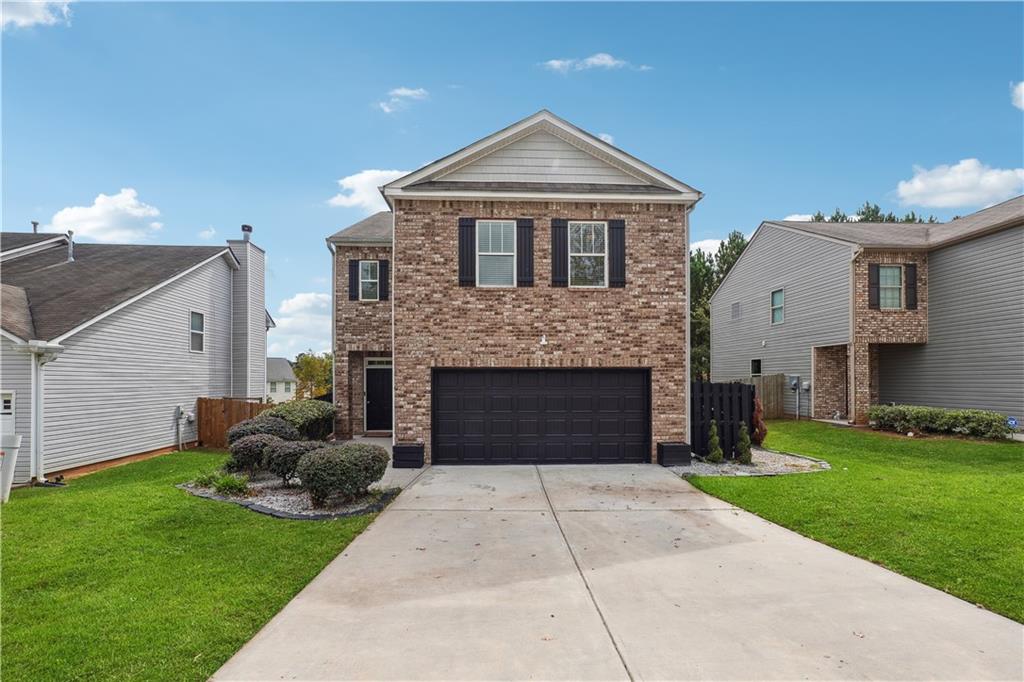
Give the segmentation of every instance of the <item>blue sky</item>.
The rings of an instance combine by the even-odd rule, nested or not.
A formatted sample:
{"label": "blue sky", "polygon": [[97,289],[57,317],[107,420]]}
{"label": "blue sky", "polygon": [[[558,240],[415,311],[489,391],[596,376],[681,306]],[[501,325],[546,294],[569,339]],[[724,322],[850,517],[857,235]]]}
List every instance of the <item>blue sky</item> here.
{"label": "blue sky", "polygon": [[274,355],[329,347],[330,260],[323,238],[375,210],[373,184],[385,175],[365,171],[408,171],[545,107],[705,192],[692,218],[693,241],[720,238],[735,228],[749,234],[761,220],[842,208],[850,213],[867,199],[895,211],[917,210],[946,220],[1022,192],[1024,156],[1024,4],[501,4],[97,3],[5,5],[2,52],[3,228],[24,231],[34,219],[55,230],[73,226],[81,239],[161,243],[216,243],[237,235],[241,222],[255,225],[254,240],[269,253],[268,307],[282,325],[270,335]]}

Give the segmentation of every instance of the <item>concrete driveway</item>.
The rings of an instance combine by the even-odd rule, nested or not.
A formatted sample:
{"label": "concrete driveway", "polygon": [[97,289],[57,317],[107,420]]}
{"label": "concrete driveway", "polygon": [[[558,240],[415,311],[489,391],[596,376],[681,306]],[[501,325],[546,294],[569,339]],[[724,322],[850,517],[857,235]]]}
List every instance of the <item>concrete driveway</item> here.
{"label": "concrete driveway", "polygon": [[1020,680],[1024,674],[1024,627],[928,587],[805,538],[701,493],[664,469],[650,465],[603,466],[431,467],[217,674],[216,679],[381,679],[478,680],[759,679]]}

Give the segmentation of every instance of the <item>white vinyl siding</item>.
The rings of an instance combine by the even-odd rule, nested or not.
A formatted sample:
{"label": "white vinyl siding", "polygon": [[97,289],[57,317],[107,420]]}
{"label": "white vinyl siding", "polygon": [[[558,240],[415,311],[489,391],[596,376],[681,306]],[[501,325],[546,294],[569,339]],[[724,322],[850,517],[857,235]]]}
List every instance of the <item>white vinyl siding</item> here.
{"label": "white vinyl siding", "polygon": [[607,287],[607,224],[603,222],[569,222],[569,287]]}
{"label": "white vinyl siding", "polygon": [[902,266],[889,266],[881,265],[879,269],[879,307],[882,309],[902,309]]}
{"label": "white vinyl siding", "polygon": [[516,225],[515,221],[481,221],[476,222],[477,238],[477,285],[483,287],[515,287],[515,243]]}
{"label": "white vinyl siding", "polygon": [[31,384],[32,357],[29,353],[18,350],[17,345],[6,338],[0,338],[0,392],[14,394],[14,433],[23,436],[15,470],[15,483],[24,483],[29,481],[31,468]]}
{"label": "white vinyl siding", "polygon": [[190,310],[190,331],[189,340],[191,352],[204,352],[205,348],[205,314]]}
{"label": "white vinyl siding", "polygon": [[785,297],[784,290],[776,290],[771,293],[771,325],[780,324],[784,322],[784,299]]}

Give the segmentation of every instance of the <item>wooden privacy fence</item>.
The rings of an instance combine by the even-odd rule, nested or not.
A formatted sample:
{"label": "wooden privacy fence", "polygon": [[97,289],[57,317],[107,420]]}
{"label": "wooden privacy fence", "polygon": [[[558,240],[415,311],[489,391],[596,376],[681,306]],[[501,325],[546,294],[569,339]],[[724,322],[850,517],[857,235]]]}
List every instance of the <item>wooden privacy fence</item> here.
{"label": "wooden privacy fence", "polygon": [[755,387],[757,397],[761,400],[764,419],[775,419],[784,417],[783,401],[787,384],[785,374],[772,374],[750,378],[749,383]]}
{"label": "wooden privacy fence", "polygon": [[197,431],[200,445],[208,447],[223,448],[227,446],[226,437],[226,431],[232,426],[240,422],[254,417],[273,405],[249,399],[227,398],[197,398]]}
{"label": "wooden privacy fence", "polygon": [[691,385],[691,417],[693,421],[691,433],[693,454],[707,456],[711,421],[716,420],[722,451],[728,459],[734,457],[741,422],[747,424],[748,432],[752,433],[755,389],[753,385],[740,383],[717,383],[694,381]]}

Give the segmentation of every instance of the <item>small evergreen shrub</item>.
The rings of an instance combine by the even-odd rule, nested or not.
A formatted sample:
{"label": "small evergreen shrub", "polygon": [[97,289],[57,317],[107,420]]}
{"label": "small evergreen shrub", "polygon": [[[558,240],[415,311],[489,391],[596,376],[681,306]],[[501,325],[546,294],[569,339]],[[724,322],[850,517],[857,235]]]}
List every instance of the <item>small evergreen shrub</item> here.
{"label": "small evergreen shrub", "polygon": [[767,436],[768,430],[767,425],[764,419],[764,412],[762,403],[759,397],[755,395],[754,410],[752,421],[753,432],[751,435],[751,439],[754,444],[761,446]]}
{"label": "small evergreen shrub", "polygon": [[716,420],[711,420],[709,427],[709,439],[707,461],[714,463],[721,463],[724,459],[724,454],[720,442],[718,426]]}
{"label": "small evergreen shrub", "polygon": [[297,467],[302,456],[311,451],[324,448],[327,444],[321,441],[282,441],[269,446],[266,451],[266,468],[272,473],[281,478],[284,485],[288,485],[289,481],[295,477]]}
{"label": "small evergreen shrub", "polygon": [[389,458],[388,452],[379,446],[351,443],[343,445],[329,445],[301,456],[296,472],[303,488],[309,492],[313,506],[323,506],[331,497],[339,497],[343,500],[350,500],[366,493],[370,485],[379,480],[385,472]]}
{"label": "small evergreen shrub", "polygon": [[248,479],[244,476],[232,474],[223,474],[215,480],[212,487],[218,494],[230,496],[245,496],[248,492]]}
{"label": "small evergreen shrub", "polygon": [[957,435],[993,439],[1001,439],[1011,432],[1005,416],[997,412],[971,409],[958,409],[905,405],[875,405],[869,408],[868,418],[873,427],[877,429],[902,433],[915,432]]}
{"label": "small evergreen shrub", "polygon": [[253,475],[265,466],[266,449],[285,441],[277,437],[269,434],[254,434],[240,439],[231,444],[229,448],[231,457],[226,466],[229,471],[247,471]]}
{"label": "small evergreen shrub", "polygon": [[269,434],[285,440],[301,440],[302,436],[297,429],[284,419],[273,417],[260,416],[240,422],[228,429],[227,434],[227,441],[229,445],[242,438],[258,434]]}
{"label": "small evergreen shrub", "polygon": [[265,419],[273,417],[284,419],[297,429],[304,438],[310,440],[324,440],[332,433],[335,417],[335,409],[333,405],[324,401],[316,400],[292,400],[273,407],[261,413],[256,419]]}
{"label": "small evergreen shrub", "polygon": [[737,454],[738,460],[741,464],[750,465],[752,462],[752,446],[749,431],[745,422],[741,422],[739,430],[739,439],[737,445]]}

